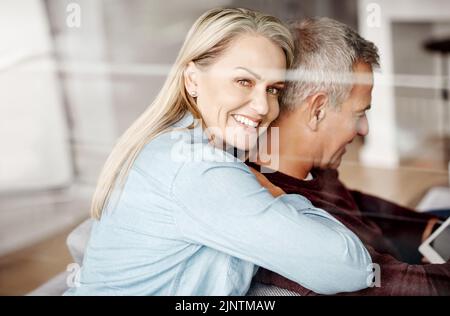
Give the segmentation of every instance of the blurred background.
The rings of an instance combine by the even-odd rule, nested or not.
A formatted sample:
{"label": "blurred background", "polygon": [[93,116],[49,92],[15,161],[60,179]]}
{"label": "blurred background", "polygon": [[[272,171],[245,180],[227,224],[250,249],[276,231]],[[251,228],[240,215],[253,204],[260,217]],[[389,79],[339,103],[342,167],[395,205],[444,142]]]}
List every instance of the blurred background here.
{"label": "blurred background", "polygon": [[167,0],[163,1],[149,0],[0,0],[0,295],[25,295],[66,268],[72,260],[65,244],[68,233],[89,215],[89,203],[100,170],[115,141],[151,102],[160,88],[190,26],[207,9],[219,6],[241,6],[264,11],[287,21],[312,16],[328,16],[350,25],[380,48],[381,70],[376,73],[372,107],[369,114],[370,134],[352,143],[340,169],[341,178],[349,187],[377,195],[419,210],[424,198],[450,204],[448,184],[450,105],[448,99],[448,54],[441,50],[450,39],[450,0],[373,0]]}

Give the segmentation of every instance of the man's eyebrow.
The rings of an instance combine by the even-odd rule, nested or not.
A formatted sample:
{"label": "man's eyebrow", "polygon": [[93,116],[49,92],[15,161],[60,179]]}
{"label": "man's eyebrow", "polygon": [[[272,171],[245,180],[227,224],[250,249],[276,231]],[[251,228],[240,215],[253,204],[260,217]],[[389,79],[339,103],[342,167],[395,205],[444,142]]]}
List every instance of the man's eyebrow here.
{"label": "man's eyebrow", "polygon": [[369,104],[366,106],[361,110],[358,112],[362,112],[367,111],[371,109],[371,104]]}
{"label": "man's eyebrow", "polygon": [[366,105],[364,108],[358,110],[357,108],[355,111],[355,113],[363,113],[371,109],[371,104]]}
{"label": "man's eyebrow", "polygon": [[255,77],[256,79],[261,80],[261,76],[257,74],[249,69],[244,67],[237,67],[234,69],[238,69],[246,71]]}

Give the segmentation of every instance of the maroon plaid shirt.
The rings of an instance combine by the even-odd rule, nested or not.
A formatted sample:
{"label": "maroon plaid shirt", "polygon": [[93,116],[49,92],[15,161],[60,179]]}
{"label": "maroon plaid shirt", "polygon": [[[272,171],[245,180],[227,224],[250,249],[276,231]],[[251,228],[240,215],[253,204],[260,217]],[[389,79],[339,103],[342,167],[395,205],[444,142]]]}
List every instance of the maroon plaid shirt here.
{"label": "maroon plaid shirt", "polygon": [[[337,171],[315,169],[311,171],[315,179],[308,181],[303,181],[279,172],[263,174],[273,183],[288,193],[294,193],[302,195],[310,200],[314,206],[324,209],[330,213],[358,236],[366,246],[371,255],[373,263],[380,264],[380,287],[373,287],[351,293],[342,293],[337,295],[450,295],[450,262],[443,264],[420,264],[421,256],[418,250],[423,232],[428,221],[432,216],[416,212],[379,198],[347,189],[343,183],[339,180]],[[288,289],[304,295],[318,295],[304,287],[273,272],[261,267],[255,278],[260,282]],[[248,162],[249,166],[259,170],[258,165]]]}

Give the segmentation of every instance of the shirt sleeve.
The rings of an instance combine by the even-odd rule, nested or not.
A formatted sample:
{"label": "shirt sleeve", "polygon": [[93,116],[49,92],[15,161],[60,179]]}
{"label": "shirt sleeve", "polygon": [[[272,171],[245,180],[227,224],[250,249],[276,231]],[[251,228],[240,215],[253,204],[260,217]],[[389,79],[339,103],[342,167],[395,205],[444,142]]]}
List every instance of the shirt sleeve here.
{"label": "shirt sleeve", "polygon": [[[400,261],[388,254],[382,254],[368,247],[373,260],[378,266],[374,265],[375,271],[374,282],[372,286],[356,292],[338,293],[337,296],[423,296],[450,295],[450,262],[439,264],[411,265]],[[317,294],[292,281],[285,278],[271,271],[264,269],[259,269],[257,277],[259,281],[265,284],[272,285],[299,293],[303,296],[313,296]]]}
{"label": "shirt sleeve", "polygon": [[202,162],[184,162],[176,174],[171,187],[172,198],[180,205],[179,210],[175,212],[175,219],[182,234],[187,241],[207,246],[273,271],[318,293],[325,294],[354,291],[365,288],[371,284],[373,274],[370,255],[357,236],[324,210],[315,207],[305,198],[296,194],[286,194],[275,198],[259,184],[256,178],[245,164],[238,162]]}
{"label": "shirt sleeve", "polygon": [[436,217],[432,215],[425,213],[418,212],[414,210],[389,201],[375,196],[354,190],[349,190],[354,200],[357,204],[359,209],[365,216],[369,216],[375,218],[379,218],[388,220],[409,221],[421,222],[426,224],[428,220]]}

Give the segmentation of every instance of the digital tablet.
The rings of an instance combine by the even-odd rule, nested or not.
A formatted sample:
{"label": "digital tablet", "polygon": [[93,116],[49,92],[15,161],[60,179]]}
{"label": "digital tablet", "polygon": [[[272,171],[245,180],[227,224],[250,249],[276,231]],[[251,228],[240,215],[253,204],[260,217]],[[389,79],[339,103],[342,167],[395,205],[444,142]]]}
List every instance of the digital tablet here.
{"label": "digital tablet", "polygon": [[450,218],[449,218],[420,245],[419,250],[431,263],[444,263],[450,260]]}

